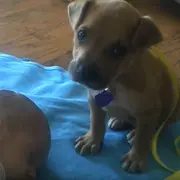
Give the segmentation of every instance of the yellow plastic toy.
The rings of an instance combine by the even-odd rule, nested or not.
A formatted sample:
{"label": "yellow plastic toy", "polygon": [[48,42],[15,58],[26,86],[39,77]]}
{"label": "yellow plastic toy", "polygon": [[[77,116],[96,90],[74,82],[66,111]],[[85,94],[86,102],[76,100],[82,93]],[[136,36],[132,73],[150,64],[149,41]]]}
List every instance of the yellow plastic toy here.
{"label": "yellow plastic toy", "polygon": [[[180,180],[180,170],[176,171],[170,168],[163,163],[160,158],[157,152],[157,144],[159,136],[162,130],[165,126],[168,120],[168,118],[160,127],[157,131],[153,139],[152,144],[152,153],[155,159],[161,166],[173,174],[171,175],[164,180]],[[178,82],[175,76],[174,71],[173,73],[166,62],[166,59],[163,53],[159,52],[154,46],[152,49],[152,51],[156,56],[160,57],[160,58],[167,67],[172,80],[175,92],[176,97],[176,101],[174,103],[174,108],[172,112],[173,114],[173,112],[176,107],[177,103],[179,99],[179,93]],[[180,156],[180,148],[178,148],[178,144],[180,143],[180,136],[178,136],[175,140],[174,144],[175,144],[176,151],[178,156]]]}

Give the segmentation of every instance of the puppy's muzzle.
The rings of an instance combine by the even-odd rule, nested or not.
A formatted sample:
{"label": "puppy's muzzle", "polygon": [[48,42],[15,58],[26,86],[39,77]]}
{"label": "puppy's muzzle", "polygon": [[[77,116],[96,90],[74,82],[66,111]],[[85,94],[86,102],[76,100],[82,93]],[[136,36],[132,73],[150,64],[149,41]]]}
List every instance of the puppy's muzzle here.
{"label": "puppy's muzzle", "polygon": [[79,63],[78,61],[72,60],[69,65],[68,71],[69,71],[72,77],[72,80],[78,82],[87,86],[94,89],[100,89],[105,88],[107,84],[105,80],[105,79],[101,73],[99,68],[95,63],[87,64]]}

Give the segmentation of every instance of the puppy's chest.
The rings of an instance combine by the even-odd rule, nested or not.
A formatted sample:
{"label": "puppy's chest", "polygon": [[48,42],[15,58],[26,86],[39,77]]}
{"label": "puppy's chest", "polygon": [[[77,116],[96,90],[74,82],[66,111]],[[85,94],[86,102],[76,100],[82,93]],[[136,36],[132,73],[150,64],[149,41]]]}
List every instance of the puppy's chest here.
{"label": "puppy's chest", "polygon": [[125,88],[120,85],[116,85],[113,91],[114,92],[111,92],[113,96],[113,101],[106,106],[102,108],[106,111],[112,110],[110,109],[114,108],[124,108],[129,110],[131,109],[133,105],[135,100],[135,96],[136,96],[134,93],[130,92],[128,92]]}

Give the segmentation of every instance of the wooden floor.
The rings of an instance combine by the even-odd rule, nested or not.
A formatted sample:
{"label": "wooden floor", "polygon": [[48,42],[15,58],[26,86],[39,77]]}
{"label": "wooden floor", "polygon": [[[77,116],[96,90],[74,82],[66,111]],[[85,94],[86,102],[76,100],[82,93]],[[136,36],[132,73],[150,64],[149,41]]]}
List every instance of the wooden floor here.
{"label": "wooden floor", "polygon": [[[6,53],[12,54],[19,57],[27,57],[33,60],[43,64],[50,65],[58,65],[62,66],[66,68],[68,63],[71,58],[72,42],[72,32],[68,23],[67,14],[67,9],[68,0],[0,0],[0,51]],[[144,14],[148,14],[152,16],[155,20],[159,26],[163,33],[164,37],[164,41],[158,46],[168,57],[174,65],[180,58],[180,19],[160,7],[159,0],[128,0],[131,2]]]}

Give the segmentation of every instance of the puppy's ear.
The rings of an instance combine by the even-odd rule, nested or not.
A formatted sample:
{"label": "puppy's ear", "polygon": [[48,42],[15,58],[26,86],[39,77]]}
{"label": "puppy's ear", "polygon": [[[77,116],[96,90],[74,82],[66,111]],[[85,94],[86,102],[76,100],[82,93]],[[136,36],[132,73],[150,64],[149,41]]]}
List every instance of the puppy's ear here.
{"label": "puppy's ear", "polygon": [[70,24],[73,30],[77,28],[78,26],[83,20],[86,15],[89,8],[93,1],[94,0],[76,0],[78,1],[71,2],[68,6],[68,16]]}
{"label": "puppy's ear", "polygon": [[149,16],[144,16],[140,18],[140,21],[138,26],[133,37],[132,44],[132,48],[146,48],[151,47],[151,46],[156,44],[162,41],[163,38],[161,33],[159,29],[153,21]]}

